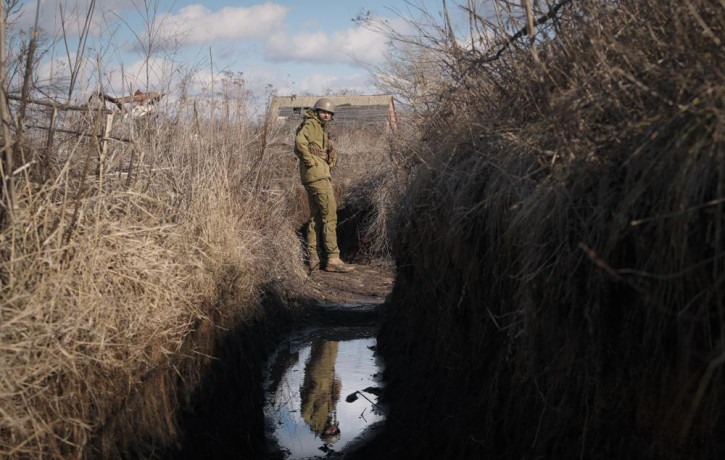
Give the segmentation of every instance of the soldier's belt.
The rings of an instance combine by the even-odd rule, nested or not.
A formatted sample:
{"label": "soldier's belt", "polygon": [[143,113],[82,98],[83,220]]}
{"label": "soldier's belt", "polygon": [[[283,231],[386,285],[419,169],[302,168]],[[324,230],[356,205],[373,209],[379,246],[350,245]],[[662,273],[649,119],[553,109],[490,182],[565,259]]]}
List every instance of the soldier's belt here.
{"label": "soldier's belt", "polygon": [[310,153],[321,158],[325,160],[327,160],[327,152],[324,150],[315,145],[309,145],[309,149]]}

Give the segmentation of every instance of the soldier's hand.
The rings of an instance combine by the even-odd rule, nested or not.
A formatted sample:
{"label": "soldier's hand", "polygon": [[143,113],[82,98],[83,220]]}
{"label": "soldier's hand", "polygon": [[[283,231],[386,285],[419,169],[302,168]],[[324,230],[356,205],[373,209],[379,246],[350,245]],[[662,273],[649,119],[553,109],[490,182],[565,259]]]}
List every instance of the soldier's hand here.
{"label": "soldier's hand", "polygon": [[337,156],[337,152],[333,145],[332,148],[331,146],[328,150],[328,154],[327,163],[328,163],[330,167],[334,167],[336,163]]}

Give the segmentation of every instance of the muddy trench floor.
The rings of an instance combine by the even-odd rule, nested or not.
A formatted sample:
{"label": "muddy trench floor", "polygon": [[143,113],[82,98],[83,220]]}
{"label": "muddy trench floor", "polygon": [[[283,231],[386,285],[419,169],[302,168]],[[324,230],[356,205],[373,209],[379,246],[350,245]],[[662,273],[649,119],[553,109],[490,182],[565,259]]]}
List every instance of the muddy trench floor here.
{"label": "muddy trench floor", "polygon": [[392,261],[378,260],[363,264],[350,264],[356,269],[349,273],[326,272],[318,269],[310,272],[307,285],[295,295],[297,301],[304,304],[320,307],[342,305],[377,305],[382,304],[392,288],[394,280],[394,269]]}
{"label": "muddy trench floor", "polygon": [[[372,326],[376,328],[380,323],[382,310],[387,296],[391,292],[394,281],[394,266],[391,261],[379,260],[365,263],[350,264],[356,269],[348,273],[327,272],[319,269],[308,272],[308,277],[304,286],[290,295],[292,302],[302,306],[303,315],[298,317],[292,330],[313,325],[329,327],[339,327]],[[281,451],[277,451],[273,442],[265,452],[268,458],[285,458]],[[366,442],[367,436],[351,443],[344,451],[356,450]],[[326,456],[343,457],[345,452],[335,454],[331,451]],[[381,426],[374,426],[370,434],[378,431]]]}
{"label": "muddy trench floor", "polygon": [[280,317],[273,314],[254,324],[240,325],[239,329],[229,331],[219,340],[214,354],[215,358],[196,393],[192,397],[192,406],[181,415],[182,438],[175,448],[160,457],[180,460],[206,458],[277,458],[266,449],[266,434],[262,407],[264,396],[261,371],[272,350],[284,336],[299,328],[310,326],[358,326],[379,325],[386,298],[393,288],[395,265],[387,259],[352,263],[356,269],[349,273],[337,273],[315,270],[309,273],[304,285],[287,294],[286,301],[299,306],[291,316],[282,312]]}

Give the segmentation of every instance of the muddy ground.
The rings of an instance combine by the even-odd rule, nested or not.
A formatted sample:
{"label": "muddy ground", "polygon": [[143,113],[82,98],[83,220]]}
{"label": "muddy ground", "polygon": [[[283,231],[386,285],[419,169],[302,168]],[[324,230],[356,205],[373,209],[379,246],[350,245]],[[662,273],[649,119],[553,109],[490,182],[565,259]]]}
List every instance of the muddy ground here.
{"label": "muddy ground", "polygon": [[321,270],[314,270],[309,274],[308,283],[304,289],[294,294],[299,302],[314,306],[347,305],[359,305],[382,304],[392,288],[394,279],[394,268],[392,262],[383,260],[378,260],[359,264],[349,264],[356,269],[349,273],[334,273]]}
{"label": "muddy ground", "polygon": [[[293,292],[287,292],[288,299],[269,298],[265,303],[265,312],[258,320],[227,333],[217,343],[214,361],[200,389],[193,397],[190,409],[184,411],[179,428],[183,437],[175,448],[160,457],[178,459],[221,458],[271,458],[264,450],[266,444],[262,405],[264,400],[262,371],[269,354],[281,338],[296,328],[311,324],[351,325],[378,324],[385,299],[391,291],[394,279],[394,267],[391,261],[378,260],[354,264],[356,270],[350,273],[330,273],[318,270],[309,273],[306,285]],[[282,302],[296,304],[296,314],[291,314],[289,309],[282,307]]]}

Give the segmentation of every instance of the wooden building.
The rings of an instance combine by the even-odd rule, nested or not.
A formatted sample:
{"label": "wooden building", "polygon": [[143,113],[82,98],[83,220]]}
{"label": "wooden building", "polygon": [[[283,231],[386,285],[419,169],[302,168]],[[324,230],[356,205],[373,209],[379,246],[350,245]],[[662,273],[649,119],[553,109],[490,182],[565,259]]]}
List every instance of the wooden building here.
{"label": "wooden building", "polygon": [[270,110],[272,115],[279,123],[297,126],[306,110],[313,107],[318,98],[325,97],[331,99],[336,107],[334,118],[334,125],[339,128],[354,127],[376,129],[393,130],[397,129],[397,124],[394,101],[392,95],[360,95],[356,96],[273,96],[270,102]]}

